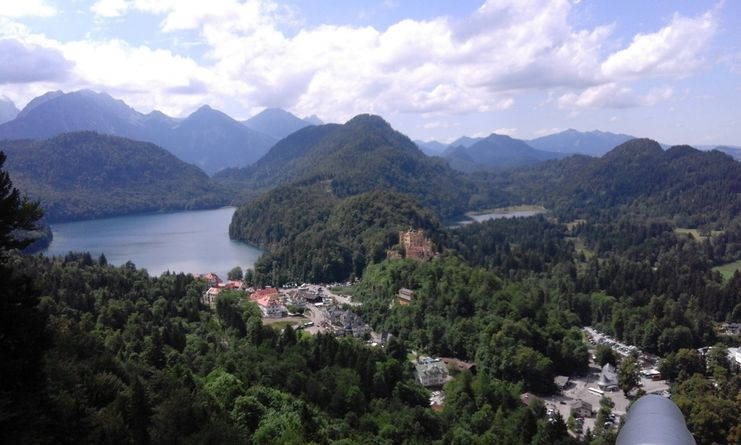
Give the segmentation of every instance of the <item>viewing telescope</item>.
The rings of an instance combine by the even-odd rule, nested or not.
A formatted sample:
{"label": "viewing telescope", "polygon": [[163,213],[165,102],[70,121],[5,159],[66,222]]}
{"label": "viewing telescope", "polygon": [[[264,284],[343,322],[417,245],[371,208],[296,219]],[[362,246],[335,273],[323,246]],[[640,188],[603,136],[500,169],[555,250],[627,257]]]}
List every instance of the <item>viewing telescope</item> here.
{"label": "viewing telescope", "polygon": [[627,414],[627,420],[620,430],[617,438],[616,445],[696,445],[694,438],[688,430],[683,416],[679,408],[670,399],[657,395],[649,394],[640,398],[632,405]]}

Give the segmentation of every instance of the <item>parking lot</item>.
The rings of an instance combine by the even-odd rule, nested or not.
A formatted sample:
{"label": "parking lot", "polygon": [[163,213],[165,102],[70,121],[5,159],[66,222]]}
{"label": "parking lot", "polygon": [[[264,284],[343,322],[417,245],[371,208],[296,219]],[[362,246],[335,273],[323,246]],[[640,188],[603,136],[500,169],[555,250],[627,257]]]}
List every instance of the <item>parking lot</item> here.
{"label": "parking lot", "polygon": [[[589,403],[592,408],[593,415],[584,419],[583,430],[589,429],[594,430],[596,414],[600,407],[599,402],[602,396],[589,388],[598,389],[597,380],[598,382],[601,370],[598,364],[593,361],[594,348],[590,346],[590,369],[587,375],[582,377],[571,377],[568,385],[559,394],[542,399],[547,408],[558,411],[565,421],[569,416],[572,402],[579,400]],[[619,391],[605,391],[604,396],[610,398],[614,404],[613,412],[616,418],[615,423],[619,423],[619,417],[627,412],[630,401]],[[664,380],[655,381],[641,376],[641,388],[647,393],[668,395],[669,384]],[[598,339],[603,337],[594,330],[587,330],[588,335]],[[631,346],[619,344],[624,350],[631,351]]]}

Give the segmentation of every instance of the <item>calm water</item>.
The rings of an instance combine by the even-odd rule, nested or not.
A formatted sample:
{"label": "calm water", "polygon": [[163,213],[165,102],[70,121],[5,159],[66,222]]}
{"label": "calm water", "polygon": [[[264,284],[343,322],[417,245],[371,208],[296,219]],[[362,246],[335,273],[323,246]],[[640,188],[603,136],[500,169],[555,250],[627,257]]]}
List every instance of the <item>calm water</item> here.
{"label": "calm water", "polygon": [[527,209],[499,209],[484,213],[478,213],[470,212],[465,215],[466,219],[462,220],[455,220],[449,223],[448,227],[458,227],[476,222],[482,222],[490,220],[508,218],[530,217],[545,213],[547,209],[541,208],[531,208]]}
{"label": "calm water", "polygon": [[471,214],[468,216],[477,222],[481,222],[495,219],[508,218],[526,217],[535,216],[545,212],[542,210],[515,210],[517,211],[501,212],[496,212],[481,214]]}
{"label": "calm water", "polygon": [[121,265],[130,260],[139,268],[146,268],[151,275],[158,275],[166,271],[198,273],[214,272],[224,279],[228,270],[238,265],[244,269],[252,267],[261,254],[259,249],[240,242],[229,240],[228,227],[235,209],[231,207],[213,210],[180,212],[176,213],[130,216],[56,224],[52,225],[53,241],[45,253],[49,255],[64,255],[70,251],[88,251],[95,258],[103,252],[110,264]]}

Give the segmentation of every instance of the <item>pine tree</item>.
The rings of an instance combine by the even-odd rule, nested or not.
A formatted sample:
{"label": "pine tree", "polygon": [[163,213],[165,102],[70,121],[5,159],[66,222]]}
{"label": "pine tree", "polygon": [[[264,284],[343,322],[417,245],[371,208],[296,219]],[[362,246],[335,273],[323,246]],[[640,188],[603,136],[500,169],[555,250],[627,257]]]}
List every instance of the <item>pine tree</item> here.
{"label": "pine tree", "polygon": [[16,238],[19,230],[31,230],[41,215],[39,205],[21,197],[19,192],[13,185],[8,173],[2,168],[6,159],[5,153],[0,152],[0,429],[3,433],[3,439],[9,443],[30,443],[35,441],[34,435],[40,434],[40,422],[39,409],[44,403],[43,355],[49,343],[46,331],[46,316],[37,308],[40,293],[22,265],[22,259],[11,251],[26,246],[31,242]]}

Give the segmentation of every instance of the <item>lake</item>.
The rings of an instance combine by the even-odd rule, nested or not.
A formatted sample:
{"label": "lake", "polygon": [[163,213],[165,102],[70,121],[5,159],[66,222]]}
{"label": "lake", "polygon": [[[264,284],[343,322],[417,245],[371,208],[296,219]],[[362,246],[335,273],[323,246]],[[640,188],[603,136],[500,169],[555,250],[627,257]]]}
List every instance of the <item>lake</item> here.
{"label": "lake", "polygon": [[263,252],[255,247],[229,239],[228,228],[235,208],[230,207],[210,210],[128,216],[55,224],[51,225],[53,240],[45,255],[64,255],[71,251],[88,251],[95,259],[103,252],[110,264],[121,265],[131,260],[138,268],[146,268],[151,275],[159,275],[168,270],[176,272],[197,273],[215,272],[224,280],[228,271],[239,264],[243,269],[251,268]]}
{"label": "lake", "polygon": [[457,221],[456,221],[449,227],[454,227],[469,224],[475,222],[482,222],[496,219],[509,218],[530,217],[546,213],[548,210],[540,206],[526,205],[495,209],[483,212],[469,212],[465,214],[466,219]]}

